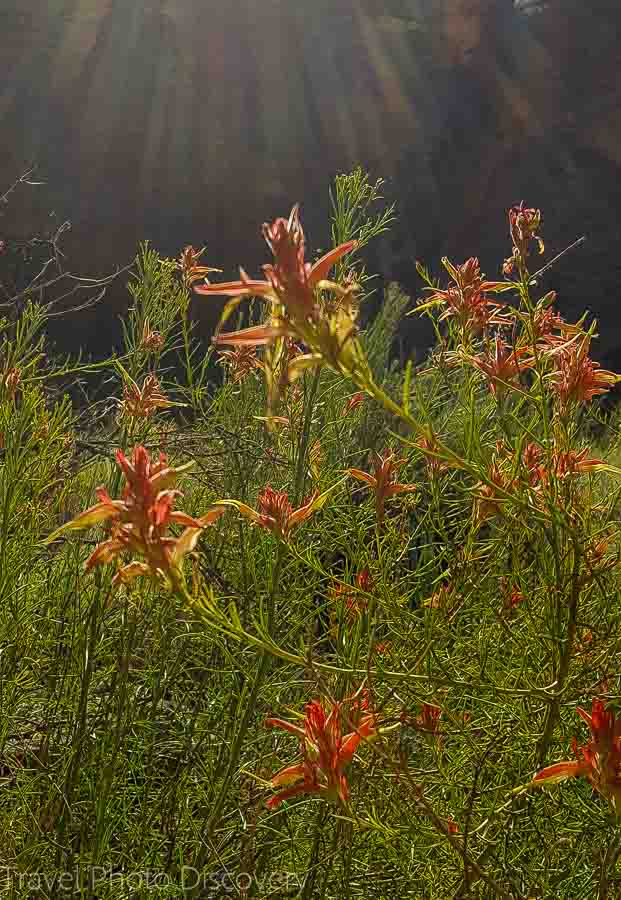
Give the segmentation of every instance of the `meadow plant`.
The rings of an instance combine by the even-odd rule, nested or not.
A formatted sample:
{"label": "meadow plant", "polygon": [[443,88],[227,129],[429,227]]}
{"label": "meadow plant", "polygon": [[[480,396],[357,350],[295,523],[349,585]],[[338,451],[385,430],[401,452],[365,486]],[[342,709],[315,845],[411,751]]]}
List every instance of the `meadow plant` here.
{"label": "meadow plant", "polygon": [[[509,210],[510,253],[497,280],[486,278],[477,259],[443,263],[449,283],[442,287],[421,264],[426,296],[409,312],[431,318],[438,340],[423,362],[397,367],[389,356],[408,298],[392,285],[376,321],[363,326],[369,278],[354,254],[389,225],[393,210],[380,209],[379,187],[360,171],[338,178],[332,194],[334,248],[310,263],[299,209],[262,227],[272,258],[261,279],[209,282],[215,272],[191,246],[171,262],[144,245],[130,283],[133,304],[124,323],[124,352],[106,362],[45,368],[42,309],[31,303],[5,328],[0,355],[0,576],[2,652],[0,656],[0,753],[3,896],[32,897],[61,895],[61,884],[84,896],[286,896],[281,879],[295,877],[298,898],[359,897],[614,897],[621,885],[619,682],[618,434],[595,407],[620,378],[590,358],[596,326],[564,321],[552,292],[539,299],[531,261],[543,253],[541,212],[524,204]],[[112,391],[94,428],[57,388],[63,379],[107,370]],[[189,315],[190,294],[229,298],[214,338],[221,366],[197,343]],[[224,331],[228,319],[254,297],[250,321]],[[591,730],[585,744],[574,709]],[[595,443],[589,421],[607,436]]]}

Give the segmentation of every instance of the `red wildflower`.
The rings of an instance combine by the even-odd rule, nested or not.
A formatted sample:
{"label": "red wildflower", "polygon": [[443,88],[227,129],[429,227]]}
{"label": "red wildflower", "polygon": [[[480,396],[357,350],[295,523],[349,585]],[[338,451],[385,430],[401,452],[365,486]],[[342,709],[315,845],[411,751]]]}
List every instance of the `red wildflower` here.
{"label": "red wildflower", "polygon": [[365,396],[362,392],[358,392],[351,396],[344,406],[342,414],[344,416],[346,416],[356,409],[364,402]]}
{"label": "red wildflower", "polygon": [[539,253],[543,254],[545,248],[543,240],[537,233],[541,224],[541,211],[533,208],[526,208],[523,202],[518,206],[513,206],[508,213],[511,239],[513,243],[513,256],[504,262],[503,273],[510,274],[513,270],[514,264],[518,261],[524,264],[529,253],[530,243],[534,240],[538,245]]}
{"label": "red wildflower", "polygon": [[357,574],[353,588],[348,585],[339,583],[332,591],[332,599],[334,603],[342,602],[345,614],[345,621],[351,627],[355,622],[366,610],[368,606],[368,599],[366,595],[373,591],[374,583],[367,568]]}
{"label": "red wildflower", "polygon": [[428,474],[432,477],[448,470],[449,466],[445,463],[439,455],[439,447],[437,439],[432,435],[430,438],[423,436],[416,442],[416,446],[421,452],[425,458]]}
{"label": "red wildflower", "polygon": [[145,319],[141,336],[140,345],[140,349],[150,352],[158,352],[164,347],[164,339],[160,332],[151,329],[150,325],[147,319]]}
{"label": "red wildflower", "polygon": [[343,703],[316,700],[307,704],[304,722],[302,727],[278,718],[267,718],[266,726],[281,728],[299,737],[302,758],[301,762],[285,767],[273,777],[271,783],[273,788],[287,787],[268,800],[268,808],[274,808],[284,801],[303,794],[316,794],[328,800],[346,802],[349,796],[349,788],[345,772],[361,741],[377,733],[378,724],[376,715],[363,711],[369,707],[363,702],[355,706],[355,698],[351,698],[354,702],[353,713],[362,713],[354,730],[343,736]]}
{"label": "red wildflower", "polygon": [[121,412],[131,418],[140,419],[146,419],[152,416],[155,411],[160,408],[168,408],[177,405],[168,399],[163,392],[157,378],[154,374],[149,374],[144,380],[142,388],[127,375],[123,391],[123,399],[121,403]]}
{"label": "red wildflower", "polygon": [[219,269],[198,265],[200,258],[205,251],[205,247],[197,251],[193,246],[189,245],[185,247],[180,256],[177,266],[181,271],[184,284],[189,289],[195,281],[205,278],[208,274],[221,271]]}
{"label": "red wildflower", "polygon": [[451,816],[449,816],[446,822],[447,830],[450,834],[455,834],[459,833],[459,828],[458,826]]}
{"label": "red wildflower", "polygon": [[495,460],[490,466],[487,474],[488,482],[479,482],[476,486],[478,492],[475,504],[475,521],[480,523],[489,518],[501,514],[502,508],[503,494],[509,491],[512,486],[512,481],[505,474]]}
{"label": "red wildflower", "polygon": [[592,711],[590,715],[583,709],[578,707],[577,712],[590,727],[591,739],[587,744],[579,747],[574,737],[573,748],[576,760],[559,762],[545,768],[537,774],[533,780],[534,785],[553,783],[573,777],[586,777],[595,790],[607,799],[613,811],[618,815],[621,811],[621,719],[617,719],[611,710],[607,710],[602,700],[595,697],[592,701]]}
{"label": "red wildflower", "polygon": [[442,713],[441,708],[427,703],[423,703],[420,714],[416,717],[415,722],[420,729],[430,734],[435,735],[439,734],[439,723]]}
{"label": "red wildflower", "polygon": [[396,482],[396,470],[406,463],[406,459],[397,459],[393,451],[385,451],[382,455],[375,453],[372,461],[375,474],[373,475],[356,468],[349,469],[348,473],[355,478],[368,484],[375,493],[376,513],[378,527],[383,523],[385,512],[385,500],[397,494],[416,491],[416,486],[412,484],[402,484]]}
{"label": "red wildflower", "polygon": [[507,324],[507,319],[498,315],[503,306],[489,299],[488,292],[496,292],[505,288],[507,283],[487,281],[481,274],[478,259],[472,257],[459,266],[455,266],[445,257],[442,261],[454,282],[446,290],[428,289],[433,291],[430,298],[418,306],[420,311],[442,303],[446,308],[440,317],[441,321],[450,317],[454,317],[461,327],[470,331],[479,331],[491,324]]}
{"label": "red wildflower", "polygon": [[218,362],[229,367],[231,375],[231,381],[234,383],[240,383],[254,370],[261,367],[261,362],[258,360],[255,347],[242,345],[230,350],[226,350],[220,351]]}
{"label": "red wildflower", "polygon": [[[133,450],[131,462],[120,449],[115,456],[126,480],[121,499],[113,500],[103,486],[96,489],[100,502],[82,513],[52,534],[47,540],[52,541],[64,531],[85,529],[104,522],[112,523],[110,537],[97,546],[87,561],[86,568],[90,569],[101,563],[107,563],[127,552],[138,555],[141,559],[131,562],[119,570],[115,580],[125,581],[143,575],[163,577],[172,585],[177,585],[180,575],[180,563],[184,556],[193,549],[203,528],[216,521],[224,509],[216,507],[200,518],[195,518],[182,511],[174,511],[173,506],[181,491],[171,489],[179,475],[191,468],[191,463],[177,469],[168,466],[166,456],[161,453],[158,462],[151,461],[147,450],[138,444]],[[178,538],[167,535],[170,524],[182,525],[186,527]]]}
{"label": "red wildflower", "polygon": [[22,378],[21,371],[19,368],[13,367],[6,372],[2,377],[2,383],[7,395],[8,400],[12,403],[20,386]]}
{"label": "red wildflower", "polygon": [[[271,302],[282,304],[293,321],[306,321],[314,315],[316,306],[315,291],[319,283],[327,278],[330,270],[340,259],[355,248],[357,241],[349,241],[331,250],[312,265],[305,261],[305,237],[299,218],[299,207],[295,205],[288,219],[278,218],[272,224],[263,224],[263,235],[274,257],[274,263],[263,265],[265,280],[253,280],[240,268],[240,281],[197,286],[195,290],[198,294],[240,297],[260,296]],[[260,345],[271,342],[276,336],[287,331],[280,325],[273,323],[218,335],[216,343]]]}
{"label": "red wildflower", "polygon": [[294,510],[286,492],[282,491],[275,491],[269,484],[258,494],[256,510],[239,501],[230,499],[218,500],[217,504],[223,506],[230,506],[238,510],[240,514],[247,518],[260,527],[271,531],[281,540],[288,541],[294,528],[305,521],[323,506],[331,494],[342,482],[338,482],[323,493],[313,492],[298,509]]}
{"label": "red wildflower", "polygon": [[599,363],[589,358],[591,335],[584,335],[579,338],[575,338],[560,345],[549,352],[555,362],[555,370],[547,377],[559,400],[561,410],[565,412],[572,403],[588,403],[596,396],[607,393],[621,378],[617,374],[599,367]]}
{"label": "red wildflower", "polygon": [[522,371],[534,365],[534,359],[529,355],[529,349],[525,347],[513,349],[496,334],[493,350],[487,349],[484,353],[474,356],[467,356],[468,361],[486,375],[489,381],[489,387],[492,394],[496,395],[500,393],[508,386],[515,386],[519,381],[519,377]]}

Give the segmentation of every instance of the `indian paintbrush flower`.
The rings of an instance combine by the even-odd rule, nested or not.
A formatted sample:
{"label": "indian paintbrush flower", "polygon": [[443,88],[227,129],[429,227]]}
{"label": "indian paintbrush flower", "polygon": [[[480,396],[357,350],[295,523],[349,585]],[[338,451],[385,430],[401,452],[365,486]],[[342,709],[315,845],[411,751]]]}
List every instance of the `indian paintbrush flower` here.
{"label": "indian paintbrush flower", "polygon": [[[280,770],[270,781],[274,789],[284,788],[267,801],[268,808],[274,809],[284,801],[304,794],[317,795],[331,801],[348,802],[349,788],[345,770],[352,760],[361,742],[377,733],[378,727],[377,715],[368,711],[368,701],[357,702],[356,696],[348,701],[314,700],[306,705],[304,722],[300,725],[276,718],[267,718],[266,726],[280,728],[296,736],[300,740],[301,760]],[[350,715],[346,717],[344,707],[351,703]],[[343,726],[354,729],[344,735]]]}
{"label": "indian paintbrush flower", "polygon": [[529,349],[525,347],[513,349],[496,334],[492,350],[488,349],[481,354],[472,356],[466,355],[466,359],[486,376],[489,382],[489,389],[493,395],[500,395],[509,386],[518,386],[520,373],[534,365],[534,360],[529,354]]}
{"label": "indian paintbrush flower", "polygon": [[219,352],[219,357],[218,362],[229,367],[231,380],[234,383],[241,383],[254,370],[261,367],[262,364],[257,357],[255,347],[242,345],[230,350],[223,350]]}
{"label": "indian paintbrush flower", "polygon": [[607,800],[615,814],[621,813],[621,719],[617,719],[613,711],[607,710],[603,701],[593,697],[591,715],[580,707],[576,708],[579,715],[588,725],[591,733],[590,741],[579,747],[575,738],[572,743],[575,760],[563,761],[546,767],[534,777],[532,784],[538,786],[554,783],[573,777],[585,777],[591,784],[593,788]]}
{"label": "indian paintbrush flower", "polygon": [[126,375],[123,391],[123,398],[120,405],[122,414],[135,419],[146,419],[152,416],[157,409],[164,409],[179,405],[167,399],[155,374],[149,374],[145,378],[141,389],[133,379]]}
{"label": "indian paintbrush flower", "polygon": [[564,414],[572,404],[588,403],[596,396],[607,393],[621,378],[618,374],[601,368],[597,362],[588,357],[591,336],[587,334],[573,338],[547,352],[554,362],[554,370],[546,377],[553,391],[558,397],[560,409]]}
{"label": "indian paintbrush flower", "polygon": [[257,499],[257,508],[255,509],[240,501],[229,499],[218,500],[217,505],[224,507],[228,506],[237,509],[240,514],[262,528],[270,531],[280,540],[288,542],[294,529],[309,518],[324,505],[331,493],[342,483],[338,482],[320,495],[316,490],[310,495],[298,509],[294,510],[286,491],[275,491],[269,484],[259,492]]}
{"label": "indian paintbrush flower", "polygon": [[540,255],[544,253],[544,243],[542,239],[537,233],[541,224],[541,210],[525,207],[523,202],[518,206],[511,207],[508,213],[510,232],[513,248],[512,256],[504,262],[503,273],[509,276],[517,262],[524,266],[530,250],[530,245],[533,241],[537,243]]}
{"label": "indian paintbrush flower", "polygon": [[[201,517],[196,518],[173,508],[180,491],[172,488],[179,476],[191,468],[192,463],[176,468],[170,467],[164,454],[155,462],[143,446],[136,445],[129,460],[121,449],[116,452],[116,460],[125,478],[125,485],[120,499],[112,499],[103,485],[96,490],[99,502],[56,530],[46,541],[52,541],[65,531],[87,529],[99,524],[111,523],[110,537],[98,544],[86,563],[87,571],[102,563],[108,563],[127,553],[138,557],[119,569],[115,581],[126,581],[143,575],[163,579],[171,586],[179,586],[181,578],[180,564],[184,556],[193,550],[203,529],[217,520],[224,510],[216,506]],[[185,526],[179,538],[168,534],[169,526],[174,524]]]}
{"label": "indian paintbrush flower", "polygon": [[441,261],[454,282],[445,290],[427,288],[432,292],[431,296],[419,305],[418,310],[422,311],[440,304],[445,308],[440,317],[440,321],[453,317],[465,331],[478,332],[492,324],[507,324],[509,320],[500,314],[503,305],[491,300],[488,294],[506,289],[508,283],[488,281],[481,274],[478,259],[472,257],[456,267],[446,257]]}
{"label": "indian paintbrush flower", "polygon": [[[196,286],[195,291],[202,295],[222,295],[234,297],[261,297],[273,303],[281,304],[293,323],[307,320],[315,314],[316,300],[315,291],[319,283],[326,279],[332,267],[356,246],[356,241],[349,241],[328,252],[312,265],[305,261],[305,238],[299,217],[299,207],[295,205],[288,219],[278,218],[272,223],[263,225],[263,235],[274,257],[274,262],[263,266],[265,280],[253,280],[240,268],[240,281]],[[219,335],[215,343],[258,345],[269,342],[278,334],[285,334],[288,330],[277,323]]]}
{"label": "indian paintbrush flower", "polygon": [[356,468],[349,469],[348,474],[359,480],[364,482],[373,490],[375,497],[377,525],[381,527],[385,516],[385,503],[387,499],[397,494],[413,492],[417,490],[416,485],[397,483],[396,478],[397,469],[406,463],[406,459],[397,459],[393,451],[384,451],[382,455],[375,453],[372,460],[374,471],[373,475]]}

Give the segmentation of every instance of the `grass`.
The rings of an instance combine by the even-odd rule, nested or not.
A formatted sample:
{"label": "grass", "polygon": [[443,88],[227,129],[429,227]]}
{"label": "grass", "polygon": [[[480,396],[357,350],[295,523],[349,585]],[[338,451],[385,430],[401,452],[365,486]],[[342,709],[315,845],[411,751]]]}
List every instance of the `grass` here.
{"label": "grass", "polygon": [[[202,348],[186,316],[194,275],[144,245],[129,283],[132,307],[124,322],[124,347],[104,364],[44,358],[45,307],[29,302],[6,314],[0,356],[0,877],[6,898],[274,897],[323,898],[611,898],[621,896],[618,808],[621,749],[615,732],[610,747],[595,742],[597,766],[559,784],[531,782],[542,766],[573,758],[571,738],[586,746],[590,731],[575,709],[601,697],[613,713],[619,702],[618,427],[584,392],[611,384],[580,355],[583,340],[555,325],[556,345],[539,328],[543,311],[529,272],[535,219],[520,220],[528,239],[521,245],[513,212],[514,263],[503,288],[489,287],[482,310],[505,304],[480,330],[441,293],[429,309],[439,340],[422,366],[399,369],[390,352],[410,299],[392,285],[376,320],[362,328],[349,286],[356,281],[363,296],[373,285],[350,253],[318,289],[315,319],[301,319],[284,295],[276,324],[315,355],[315,366],[290,379],[288,337],[278,336],[270,348],[230,356],[215,379],[216,351]],[[106,536],[102,526],[76,531],[61,528],[94,503],[98,484],[120,498],[125,480],[113,453],[140,445],[168,455],[171,465],[195,464],[180,480],[174,507],[198,518],[224,499],[238,501],[205,529],[179,565],[124,584],[114,577],[121,563],[150,557],[126,554],[86,571],[83,563]],[[264,720],[303,721],[306,703],[316,700],[339,713],[342,730],[358,736],[354,758],[343,768],[349,791],[308,791],[276,805],[275,773],[300,759],[300,739]],[[371,239],[391,224],[378,190],[360,171],[338,179],[333,194],[333,243]],[[268,514],[266,486],[288,494],[294,510],[312,498],[307,514],[282,538],[270,520],[252,521],[246,507]],[[377,475],[381,459],[388,483],[416,487],[386,498],[384,520],[378,520],[375,485],[350,475],[351,468]],[[497,332],[525,364],[489,376]],[[144,415],[129,415],[127,400],[133,383]],[[157,376],[160,394],[141,393],[147,375]],[[369,704],[363,714],[349,698],[355,695]],[[264,321],[256,300],[249,322]],[[590,467],[575,453],[587,449]]]}

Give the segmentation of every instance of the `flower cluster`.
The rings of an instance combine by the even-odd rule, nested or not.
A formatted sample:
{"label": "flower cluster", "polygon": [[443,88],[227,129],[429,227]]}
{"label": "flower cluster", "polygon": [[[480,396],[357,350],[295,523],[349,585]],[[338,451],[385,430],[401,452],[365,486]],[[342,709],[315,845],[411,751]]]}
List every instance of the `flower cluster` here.
{"label": "flower cluster", "polygon": [[465,334],[476,334],[493,324],[498,325],[508,324],[507,318],[501,315],[502,305],[492,300],[489,295],[506,289],[506,283],[485,280],[481,273],[478,259],[473,257],[456,266],[445,257],[442,262],[451,277],[453,283],[444,290],[428,288],[432,293],[430,297],[417,307],[420,312],[439,305],[445,309],[440,316],[440,321],[451,318],[456,321]]}
{"label": "flower cluster", "polygon": [[302,506],[294,510],[288,495],[285,491],[276,491],[269,484],[259,492],[257,499],[257,508],[255,509],[239,501],[231,499],[218,500],[217,505],[224,507],[228,506],[237,509],[240,514],[262,528],[270,531],[281,541],[288,542],[294,529],[309,518],[324,505],[330,495],[340,483],[340,482],[321,494],[315,491],[304,502]]}
{"label": "flower cluster", "polygon": [[[129,460],[120,449],[115,455],[125,479],[125,485],[120,499],[112,499],[103,485],[97,489],[98,503],[58,529],[48,538],[48,542],[55,540],[60,534],[68,530],[83,530],[102,523],[111,523],[111,531],[108,539],[98,544],[86,563],[87,571],[102,563],[109,563],[126,553],[136,558],[120,568],[115,577],[116,582],[126,582],[140,576],[160,578],[175,588],[181,581],[181,563],[184,556],[193,550],[203,529],[216,521],[223,511],[221,507],[215,507],[202,517],[196,518],[173,508],[180,491],[172,488],[179,476],[191,468],[191,463],[178,468],[169,467],[165,454],[160,454],[158,462],[151,460],[148,451],[141,445],[136,445]],[[172,524],[186,526],[179,537],[172,537],[167,531]]]}
{"label": "flower cluster", "polygon": [[615,814],[621,813],[621,719],[617,719],[614,713],[606,708],[602,699],[593,698],[591,715],[578,706],[577,713],[590,727],[591,739],[585,744],[579,747],[575,738],[572,743],[576,759],[553,764],[540,771],[533,779],[533,784],[537,786],[558,782],[572,777],[585,777],[591,784],[593,788],[607,800]]}
{"label": "flower cluster", "polygon": [[169,408],[178,405],[168,399],[162,390],[158,379],[154,374],[150,374],[145,377],[142,388],[127,375],[123,391],[123,398],[121,402],[121,413],[129,418],[138,419],[149,419],[157,409]]}
{"label": "flower cluster", "polygon": [[[361,742],[378,733],[379,724],[377,715],[369,711],[368,698],[356,696],[341,702],[326,700],[314,700],[307,704],[303,723],[299,725],[277,718],[267,718],[266,726],[280,728],[296,736],[300,742],[301,761],[280,770],[270,781],[274,789],[285,787],[267,801],[267,806],[273,810],[284,801],[303,794],[318,795],[328,800],[346,803],[349,797],[349,788],[345,770],[352,760]],[[345,734],[343,726],[353,729]]]}
{"label": "flower cluster", "polygon": [[406,459],[398,459],[393,451],[387,450],[382,454],[373,453],[372,463],[374,471],[373,475],[356,468],[349,468],[348,474],[365,483],[371,488],[375,495],[376,517],[378,526],[382,526],[385,516],[385,503],[387,499],[397,494],[414,492],[418,488],[413,484],[403,484],[396,481],[397,470],[406,463]]}

